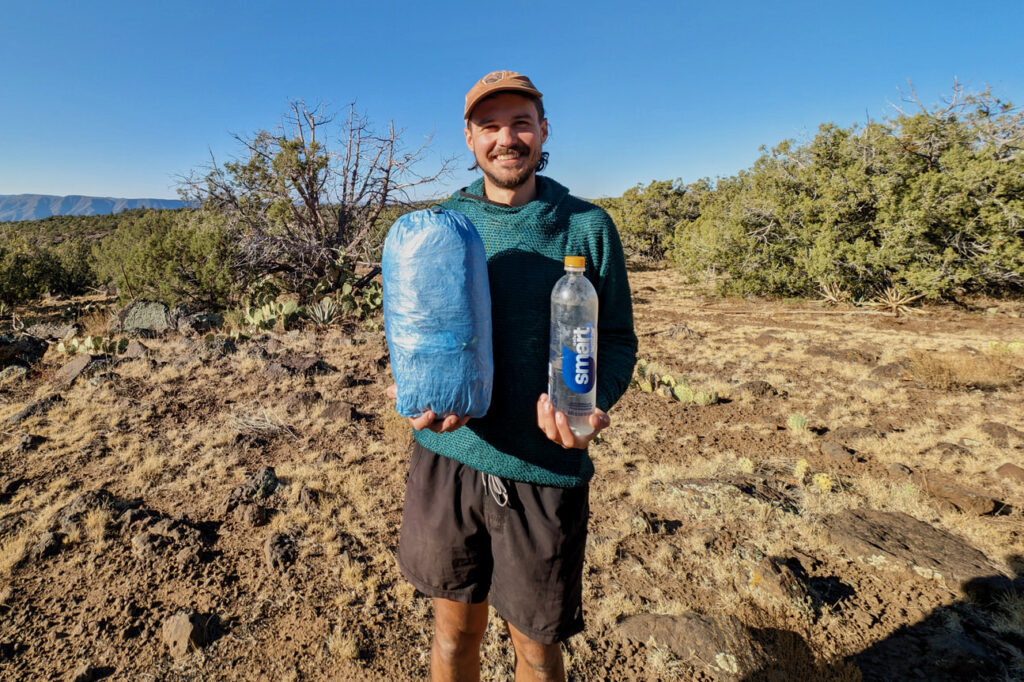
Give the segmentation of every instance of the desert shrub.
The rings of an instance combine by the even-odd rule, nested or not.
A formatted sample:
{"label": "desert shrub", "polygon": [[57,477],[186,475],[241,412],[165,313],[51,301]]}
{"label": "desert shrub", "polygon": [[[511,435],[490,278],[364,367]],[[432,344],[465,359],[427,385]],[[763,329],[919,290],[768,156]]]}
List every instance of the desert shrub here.
{"label": "desert shrub", "polygon": [[629,189],[620,198],[600,200],[596,202],[607,210],[615,222],[619,231],[626,257],[632,261],[644,264],[654,263],[663,260],[677,226],[684,221],[691,222],[699,216],[700,200],[710,188],[710,183],[705,179],[689,185],[683,185],[679,179],[672,181],[653,181],[646,186],[639,184]]}
{"label": "desert shrub", "polygon": [[950,104],[848,128],[825,123],[807,144],[785,141],[762,155],[749,170],[718,180],[714,188],[701,194],[695,218],[678,224],[672,242],[672,257],[687,274],[711,272],[719,276],[720,287],[728,293],[791,296],[817,296],[823,284],[836,284],[859,298],[870,298],[886,286],[934,300],[976,291],[1004,295],[1024,292],[1024,117],[1024,113],[987,92],[968,96],[957,86]]}
{"label": "desert shrub", "polygon": [[163,301],[169,305],[188,303],[206,307],[223,308],[235,300],[248,281],[246,272],[235,267],[237,255],[234,236],[222,215],[212,211],[170,211],[154,210],[141,214],[126,216],[115,231],[93,249],[92,258],[97,275],[101,280],[115,282],[122,298],[137,297]]}
{"label": "desert shrub", "polygon": [[55,246],[22,237],[0,236],[0,301],[12,305],[33,299],[47,293],[66,295],[78,294],[96,282],[87,258],[88,248],[82,240],[70,240]]}
{"label": "desert shrub", "polygon": [[912,377],[926,386],[937,390],[976,389],[995,389],[1012,387],[1020,381],[1021,371],[1001,357],[963,352],[950,352],[944,353],[917,351],[910,355],[910,372]]}

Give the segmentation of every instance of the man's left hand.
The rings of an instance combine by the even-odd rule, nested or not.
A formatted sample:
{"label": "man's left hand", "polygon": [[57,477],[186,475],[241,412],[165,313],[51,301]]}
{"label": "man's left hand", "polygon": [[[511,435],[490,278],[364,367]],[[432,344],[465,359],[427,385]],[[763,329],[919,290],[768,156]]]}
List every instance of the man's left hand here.
{"label": "man's left hand", "polygon": [[573,433],[570,429],[567,416],[562,412],[555,409],[547,393],[543,393],[537,401],[537,424],[549,439],[567,449],[572,448],[583,449],[596,437],[599,432],[610,425],[610,419],[606,412],[596,408],[589,418],[590,423],[594,430],[585,436],[579,436]]}

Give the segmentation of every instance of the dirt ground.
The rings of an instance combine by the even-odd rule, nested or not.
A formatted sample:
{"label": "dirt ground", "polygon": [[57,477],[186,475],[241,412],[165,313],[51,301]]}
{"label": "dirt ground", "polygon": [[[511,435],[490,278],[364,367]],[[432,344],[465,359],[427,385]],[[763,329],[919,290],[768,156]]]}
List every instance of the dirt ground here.
{"label": "dirt ground", "polygon": [[[1009,301],[938,307],[902,316],[800,303],[716,299],[686,286],[672,269],[631,272],[644,381],[657,374],[715,399],[699,405],[633,386],[611,412],[612,426],[590,450],[595,463],[584,587],[586,630],[564,646],[571,680],[931,680],[1024,679],[1024,475],[1006,464],[1024,467],[1024,304]],[[271,333],[231,346],[179,334],[147,339],[137,359],[96,360],[68,382],[68,357],[51,348],[26,376],[0,387],[0,679],[221,680],[409,680],[427,677],[431,605],[400,577],[395,558],[411,434],[384,397],[391,379],[382,332],[353,326]],[[483,679],[511,679],[512,646],[494,611],[483,649]]]}

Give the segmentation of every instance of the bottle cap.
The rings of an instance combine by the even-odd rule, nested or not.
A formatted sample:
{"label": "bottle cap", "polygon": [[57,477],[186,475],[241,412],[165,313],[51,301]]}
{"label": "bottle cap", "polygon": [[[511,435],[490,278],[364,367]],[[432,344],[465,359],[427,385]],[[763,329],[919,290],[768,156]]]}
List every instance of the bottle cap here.
{"label": "bottle cap", "polygon": [[564,266],[568,267],[579,268],[584,268],[586,262],[585,257],[581,256],[565,256],[564,261]]}

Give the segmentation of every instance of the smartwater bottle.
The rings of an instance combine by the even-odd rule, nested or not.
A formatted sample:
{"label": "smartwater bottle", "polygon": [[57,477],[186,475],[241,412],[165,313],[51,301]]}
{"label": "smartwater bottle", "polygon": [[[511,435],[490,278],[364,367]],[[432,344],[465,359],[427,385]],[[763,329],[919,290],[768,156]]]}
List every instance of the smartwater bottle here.
{"label": "smartwater bottle", "polygon": [[585,258],[581,256],[566,256],[564,260],[565,275],[555,284],[551,296],[549,371],[548,393],[554,408],[566,414],[570,428],[575,435],[584,436],[594,431],[588,419],[595,408],[598,300],[596,291],[584,274]]}

